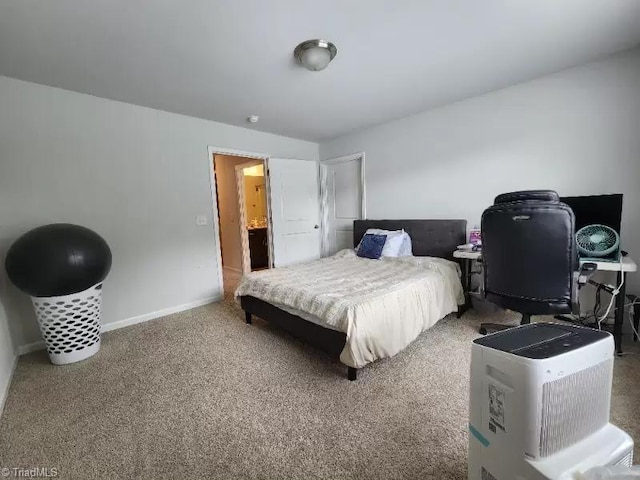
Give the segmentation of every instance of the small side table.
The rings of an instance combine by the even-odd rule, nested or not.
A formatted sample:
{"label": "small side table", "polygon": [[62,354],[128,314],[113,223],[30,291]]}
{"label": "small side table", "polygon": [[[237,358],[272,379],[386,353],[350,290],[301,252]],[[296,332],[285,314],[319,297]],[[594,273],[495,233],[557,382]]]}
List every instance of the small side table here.
{"label": "small side table", "polygon": [[465,301],[464,305],[460,307],[457,314],[457,318],[460,318],[471,306],[471,281],[473,273],[472,266],[473,262],[481,260],[481,252],[477,251],[476,252],[470,251],[457,250],[453,252],[453,257],[459,260],[461,264],[462,274],[462,282]]}

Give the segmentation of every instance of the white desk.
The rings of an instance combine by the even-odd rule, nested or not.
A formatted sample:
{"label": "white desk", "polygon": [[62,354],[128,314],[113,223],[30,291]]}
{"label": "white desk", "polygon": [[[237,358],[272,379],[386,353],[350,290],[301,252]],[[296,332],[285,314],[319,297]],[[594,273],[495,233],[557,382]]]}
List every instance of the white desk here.
{"label": "white desk", "polygon": [[[603,262],[601,261],[597,262],[591,261],[591,263],[596,263],[598,271],[625,272],[637,272],[637,265],[629,256],[625,256],[622,260],[622,265],[619,261],[617,262]],[[580,262],[581,264],[589,262],[588,260],[581,260]]]}
{"label": "white desk", "polygon": [[[624,283],[619,293],[616,298],[614,327],[613,331],[616,353],[621,354],[622,327],[624,320],[624,308],[626,297],[626,273],[637,272],[637,265],[634,260],[628,256],[622,257],[622,262],[608,262],[600,261],[580,260],[580,264],[587,263],[595,263],[598,271],[617,272],[617,285],[621,284],[624,277]],[[452,257],[462,260],[463,270],[463,285],[465,297],[465,304],[457,316],[461,316],[470,306],[471,265],[472,261],[481,260],[481,252],[456,250]]]}
{"label": "white desk", "polygon": [[[580,264],[587,263],[596,263],[598,271],[625,272],[625,273],[637,271],[637,265],[634,260],[627,256],[622,258],[622,264],[619,262],[591,261],[587,260],[580,260]],[[470,260],[477,260],[481,258],[481,252],[477,252],[456,250],[453,254],[454,258]]]}
{"label": "white desk", "polygon": [[[630,272],[637,272],[637,265],[628,255],[622,258],[622,262],[590,262],[596,264],[598,271],[602,271],[617,272],[617,285],[623,284],[615,300],[615,315],[613,333],[615,345],[615,351],[618,355],[622,355],[622,328],[624,321],[624,307],[626,300],[626,274]],[[580,263],[586,263],[590,260],[585,260]],[[638,339],[634,335],[634,340]]]}

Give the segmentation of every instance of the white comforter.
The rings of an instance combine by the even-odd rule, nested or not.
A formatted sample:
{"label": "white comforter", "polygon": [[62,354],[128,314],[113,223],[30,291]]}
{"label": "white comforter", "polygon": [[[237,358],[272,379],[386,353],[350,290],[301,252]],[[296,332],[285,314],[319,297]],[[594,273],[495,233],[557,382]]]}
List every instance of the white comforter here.
{"label": "white comforter", "polygon": [[420,334],[448,314],[455,311],[464,300],[458,264],[447,260],[433,257],[404,257],[375,260],[358,258],[352,250],[344,250],[333,256],[308,263],[251,273],[245,276],[235,293],[236,297],[249,295],[270,303],[295,309],[317,318],[327,327],[346,333],[347,341],[339,359],[346,365],[358,368],[378,359],[392,356],[401,351]]}

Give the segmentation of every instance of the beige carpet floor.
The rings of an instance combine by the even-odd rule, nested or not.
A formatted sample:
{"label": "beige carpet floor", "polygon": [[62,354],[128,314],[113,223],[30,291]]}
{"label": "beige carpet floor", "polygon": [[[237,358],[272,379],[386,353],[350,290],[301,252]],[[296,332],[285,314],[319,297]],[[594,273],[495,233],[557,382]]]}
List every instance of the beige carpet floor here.
{"label": "beige carpet floor", "polygon": [[[339,479],[466,479],[468,373],[471,345],[482,317],[472,311],[460,319],[450,316],[419,337],[408,349],[392,359],[378,362],[362,370],[356,383],[347,381],[343,365],[256,320],[251,327],[244,324],[242,313],[232,302],[222,302],[105,334],[100,354],[81,363],[60,367],[50,365],[44,351],[21,357],[0,424],[0,467],[56,467],[61,479]],[[616,360],[612,420],[640,441],[638,414],[640,403],[640,358],[636,347],[634,353]]]}

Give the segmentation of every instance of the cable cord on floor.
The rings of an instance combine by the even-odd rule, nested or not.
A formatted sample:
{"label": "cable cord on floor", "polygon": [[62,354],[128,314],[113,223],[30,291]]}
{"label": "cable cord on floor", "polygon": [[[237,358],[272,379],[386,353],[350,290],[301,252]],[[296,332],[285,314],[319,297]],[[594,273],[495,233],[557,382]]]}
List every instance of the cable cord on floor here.
{"label": "cable cord on floor", "polygon": [[635,298],[637,299],[630,303],[625,305],[625,308],[628,308],[628,317],[631,328],[635,337],[636,338],[640,339],[640,336],[634,325],[633,318],[633,313],[635,309],[635,305],[640,305],[640,298]]}
{"label": "cable cord on floor", "polygon": [[[607,318],[615,300],[621,289],[624,285],[625,281],[625,276],[623,273],[621,276],[621,281],[619,285],[613,290],[609,304],[606,311],[602,317],[598,319],[598,329],[601,330],[601,323]],[[623,266],[623,258],[621,254],[619,261],[620,263],[620,272],[622,272]],[[600,286],[598,290],[600,290]]]}

